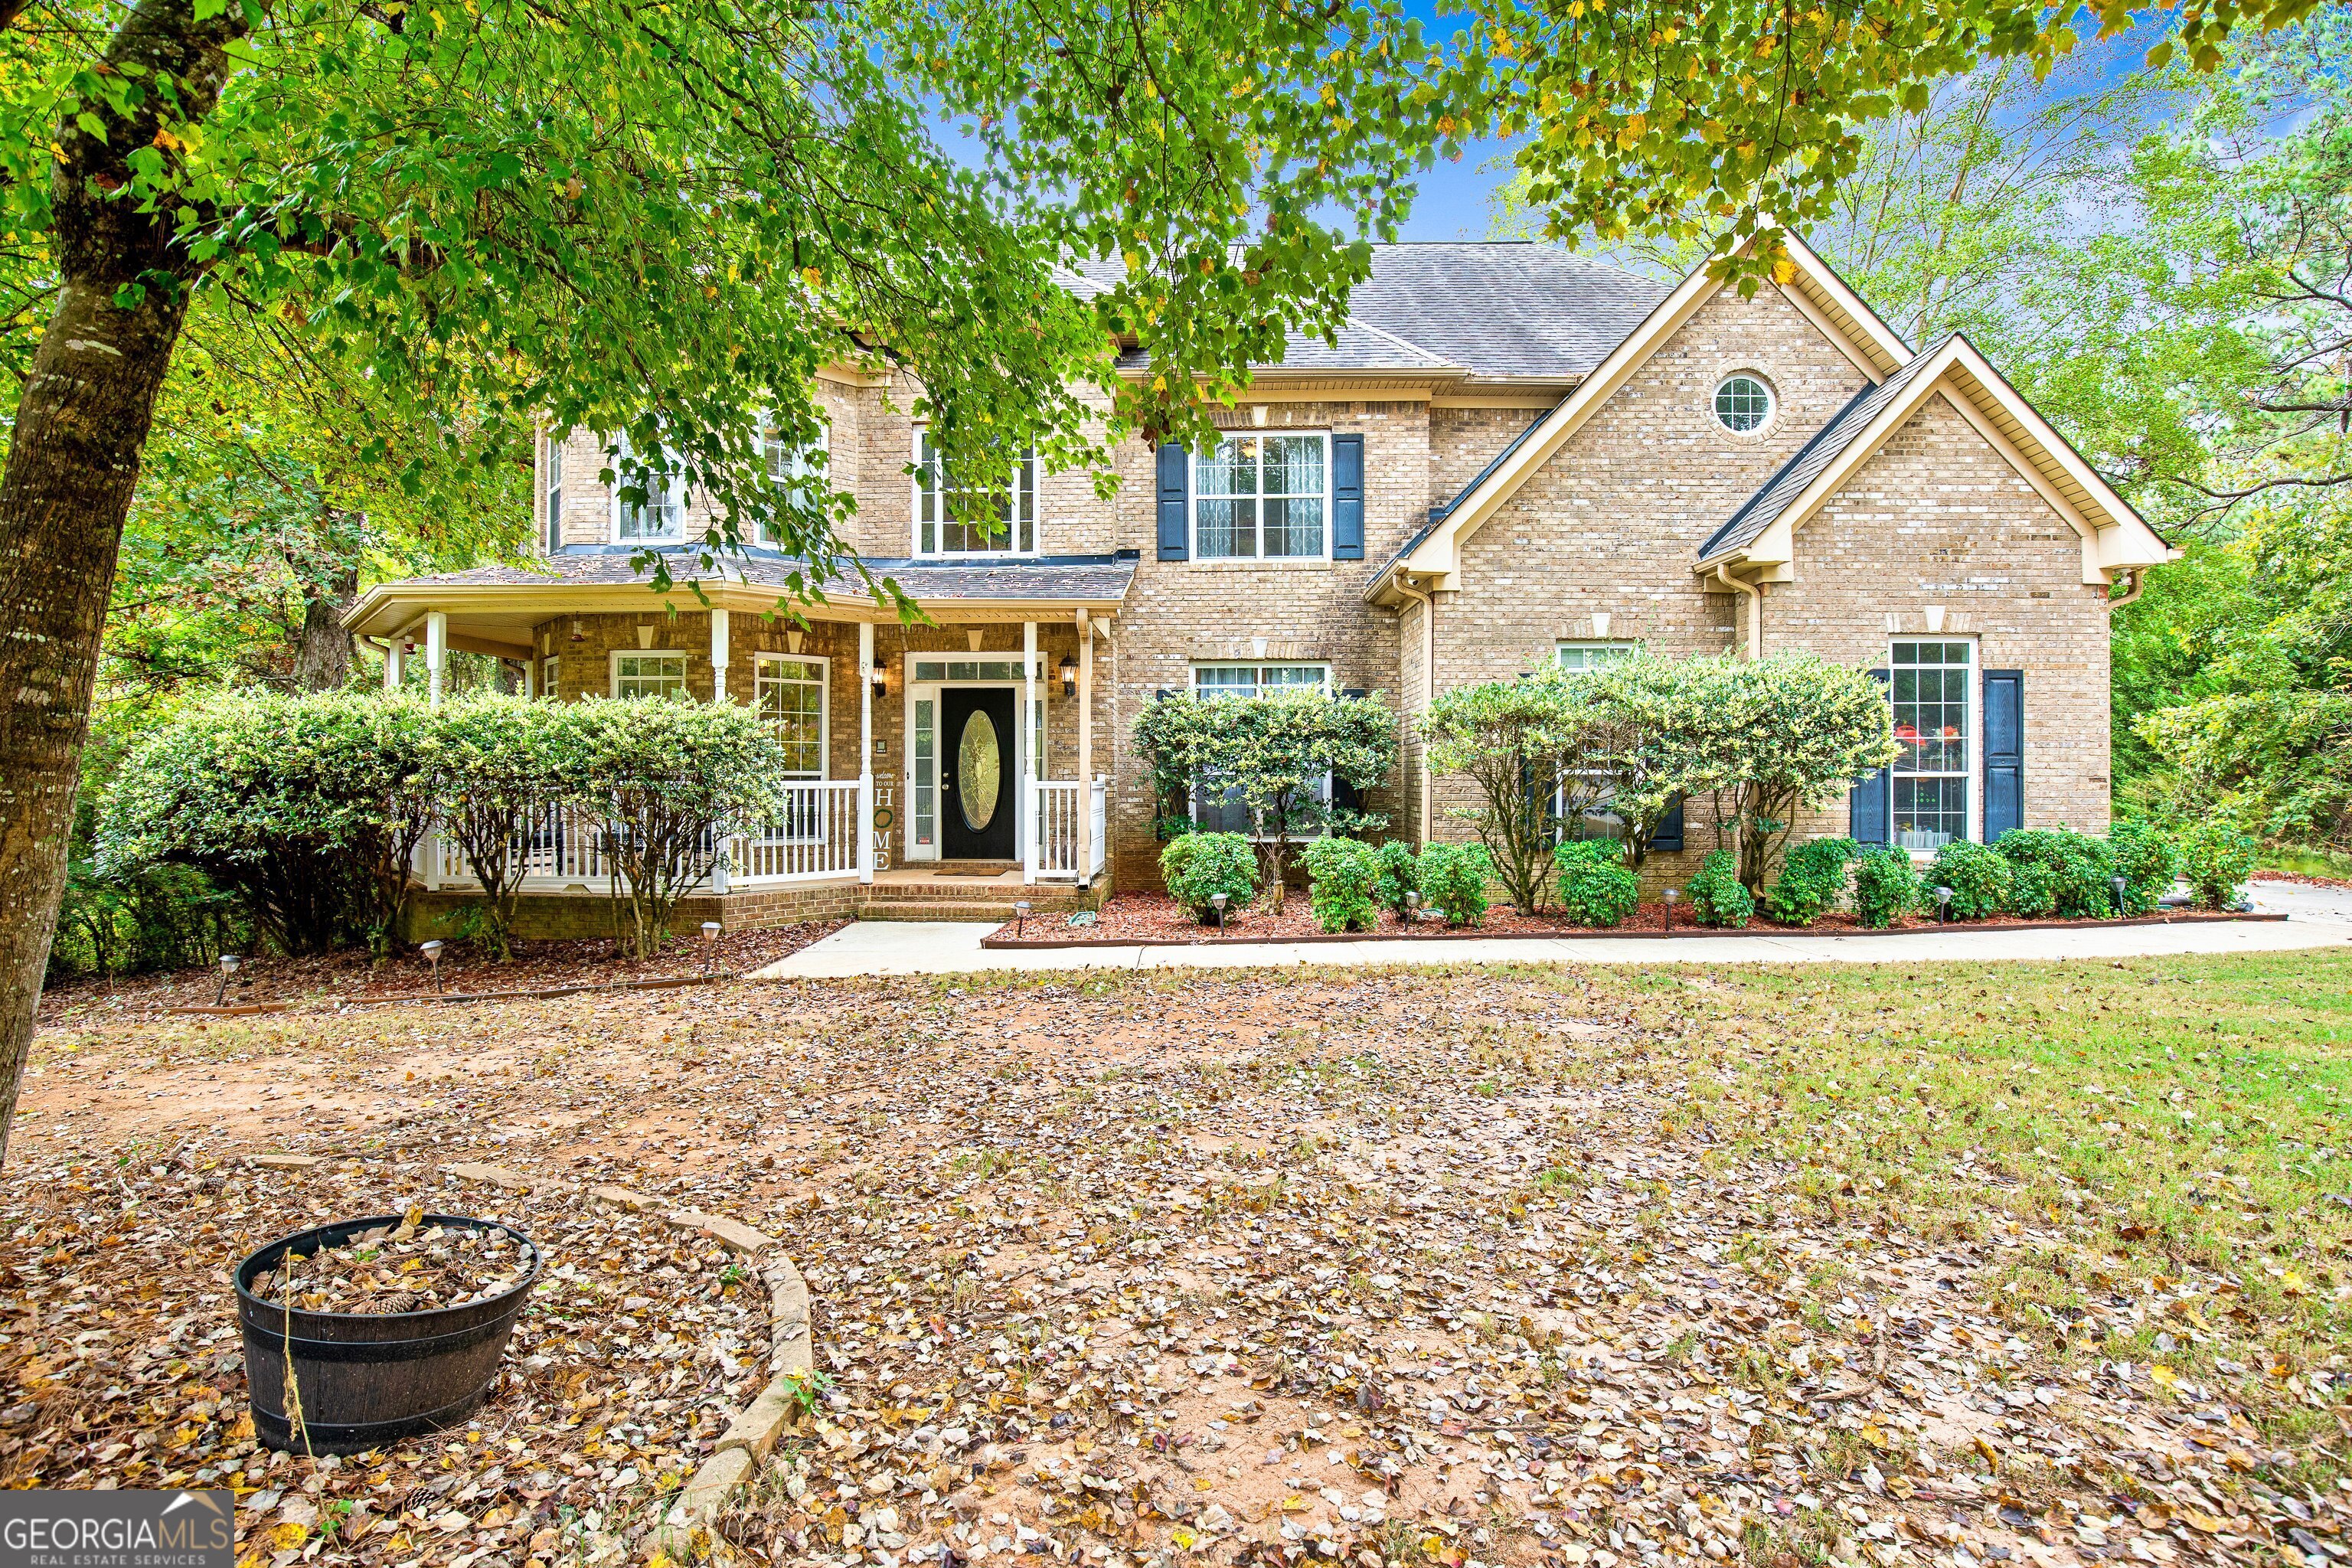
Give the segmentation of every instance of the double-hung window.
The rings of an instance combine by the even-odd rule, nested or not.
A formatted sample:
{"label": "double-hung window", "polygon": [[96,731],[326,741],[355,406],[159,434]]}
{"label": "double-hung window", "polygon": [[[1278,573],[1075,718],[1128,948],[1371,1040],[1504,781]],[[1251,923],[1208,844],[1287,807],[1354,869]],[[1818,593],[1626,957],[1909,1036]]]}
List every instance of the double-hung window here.
{"label": "double-hung window", "polygon": [[[1204,700],[1251,698],[1293,688],[1329,688],[1329,666],[1318,663],[1214,663],[1192,667],[1193,695]],[[1193,791],[1193,819],[1199,830],[1257,836],[1247,805],[1235,787],[1213,775],[1196,781]],[[1327,805],[1330,800],[1331,782],[1328,774],[1312,785],[1316,800]]]}
{"label": "double-hung window", "polygon": [[785,757],[784,777],[819,780],[825,776],[827,731],[827,660],[762,653],[755,658],[755,711],[782,742]]}
{"label": "double-hung window", "polygon": [[686,668],[687,659],[683,652],[617,652],[613,655],[612,691],[615,699],[665,698],[681,700],[688,696]]}
{"label": "double-hung window", "polygon": [[[1622,821],[1615,812],[1601,808],[1601,795],[1607,777],[1598,771],[1571,770],[1559,780],[1553,793],[1552,810],[1562,836],[1573,839],[1616,837],[1622,833]],[[1560,641],[1555,647],[1559,669],[1571,675],[1593,671],[1635,654],[1637,644],[1626,641]]]}
{"label": "double-hung window", "polygon": [[1195,559],[1320,559],[1328,557],[1329,500],[1328,436],[1323,433],[1229,436],[1195,460],[1192,507],[1193,552]]}
{"label": "double-hung window", "polygon": [[[684,539],[687,494],[683,476],[632,472],[624,463],[632,452],[625,441],[611,453],[616,478],[614,488],[614,537],[623,543],[676,542]],[[634,484],[646,492],[643,501],[625,500],[622,489]]]}
{"label": "double-hung window", "polygon": [[[792,440],[782,430],[763,421],[760,437],[761,462],[773,493],[772,502],[780,511],[793,507],[812,507],[821,502],[824,489],[817,478],[825,466],[829,442],[827,431],[821,426],[814,442],[803,445]],[[774,548],[782,535],[772,522],[763,522],[757,528],[755,543]]]}
{"label": "double-hung window", "polygon": [[562,444],[551,438],[547,443],[544,470],[543,509],[546,548],[551,555],[562,548],[562,522],[564,453]]}
{"label": "double-hung window", "polygon": [[916,553],[919,555],[1000,555],[1034,553],[1037,550],[1036,467],[1034,453],[1024,453],[1000,482],[967,484],[950,479],[942,456],[933,445],[928,428],[919,428],[916,435]]}
{"label": "double-hung window", "polygon": [[549,656],[541,660],[539,696],[549,699],[553,699],[558,696],[560,689],[561,656]]}
{"label": "double-hung window", "polygon": [[1895,843],[1906,849],[1929,851],[1969,837],[1976,754],[1974,645],[1967,640],[1895,641],[1888,667],[1895,736],[1900,750],[1891,770],[1891,826]]}

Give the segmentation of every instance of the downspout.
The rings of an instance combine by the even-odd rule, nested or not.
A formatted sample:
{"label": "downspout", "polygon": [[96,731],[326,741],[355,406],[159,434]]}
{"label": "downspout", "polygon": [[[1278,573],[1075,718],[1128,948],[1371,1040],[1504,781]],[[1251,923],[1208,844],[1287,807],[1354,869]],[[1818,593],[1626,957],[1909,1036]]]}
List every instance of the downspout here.
{"label": "downspout", "polygon": [[2146,574],[2145,568],[2134,568],[2129,570],[2131,584],[2127,591],[2119,597],[2110,597],[2105,600],[2105,606],[2109,613],[2131,604],[2140,596],[2145,588]]}
{"label": "downspout", "polygon": [[1748,658],[1752,661],[1761,658],[1761,587],[1742,582],[1732,575],[1727,563],[1718,564],[1715,574],[1721,583],[1748,598]]}
{"label": "downspout", "polygon": [[[1435,608],[1433,595],[1414,588],[1402,572],[1393,579],[1399,593],[1421,605],[1423,610],[1423,700],[1424,710],[1434,699],[1434,628]],[[1423,846],[1432,841],[1433,775],[1428,764],[1425,741],[1419,783],[1419,840]]]}

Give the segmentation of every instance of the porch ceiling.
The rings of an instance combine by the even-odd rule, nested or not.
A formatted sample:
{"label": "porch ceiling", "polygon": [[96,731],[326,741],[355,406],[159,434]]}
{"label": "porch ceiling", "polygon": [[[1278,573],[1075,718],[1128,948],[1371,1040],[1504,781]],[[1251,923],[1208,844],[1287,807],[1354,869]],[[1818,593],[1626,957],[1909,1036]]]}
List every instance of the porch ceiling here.
{"label": "porch ceiling", "polygon": [[[383,638],[408,631],[430,611],[446,615],[450,647],[511,658],[529,658],[534,626],[563,614],[630,613],[674,609],[684,614],[717,607],[759,616],[788,603],[810,620],[893,622],[896,608],[875,598],[853,573],[835,574],[816,585],[822,601],[795,601],[787,577],[803,563],[769,552],[746,552],[712,566],[689,552],[673,556],[671,588],[653,593],[651,573],[638,568],[626,547],[570,550],[538,567],[492,566],[455,574],[383,583],[368,590],[343,620],[355,635]],[[1103,617],[1118,616],[1136,570],[1133,557],[1094,556],[961,563],[865,558],[864,566],[877,580],[891,580],[935,621],[943,624],[1062,619],[1081,609]]]}

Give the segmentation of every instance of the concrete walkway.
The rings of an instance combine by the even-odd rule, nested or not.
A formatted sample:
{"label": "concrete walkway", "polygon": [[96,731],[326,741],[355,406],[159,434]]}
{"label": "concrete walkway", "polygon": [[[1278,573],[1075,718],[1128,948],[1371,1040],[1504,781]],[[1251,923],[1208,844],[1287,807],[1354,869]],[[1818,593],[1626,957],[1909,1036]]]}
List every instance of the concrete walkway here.
{"label": "concrete walkway", "polygon": [[2287,921],[2015,931],[1958,929],[1894,935],[1832,937],[1771,933],[1671,941],[1650,939],[1502,939],[1448,942],[1384,940],[1350,942],[1084,948],[1008,951],[982,949],[979,942],[995,926],[973,922],[861,921],[752,974],[758,980],[984,972],[1391,964],[1858,963],[2083,959],[2345,947],[2352,942],[2352,891],[2258,881],[2252,894],[2258,911],[2289,914]]}

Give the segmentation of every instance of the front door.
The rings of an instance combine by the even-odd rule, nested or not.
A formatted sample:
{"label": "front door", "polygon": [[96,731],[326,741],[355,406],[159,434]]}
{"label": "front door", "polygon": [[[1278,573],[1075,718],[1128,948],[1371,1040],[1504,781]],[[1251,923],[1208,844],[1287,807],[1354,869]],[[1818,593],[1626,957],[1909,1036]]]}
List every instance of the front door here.
{"label": "front door", "polygon": [[941,694],[940,731],[941,808],[940,816],[941,858],[1011,861],[1016,858],[1016,777],[1018,763],[1014,725],[1015,694],[1011,689],[949,688]]}

